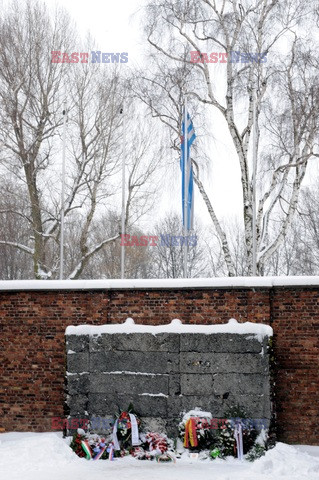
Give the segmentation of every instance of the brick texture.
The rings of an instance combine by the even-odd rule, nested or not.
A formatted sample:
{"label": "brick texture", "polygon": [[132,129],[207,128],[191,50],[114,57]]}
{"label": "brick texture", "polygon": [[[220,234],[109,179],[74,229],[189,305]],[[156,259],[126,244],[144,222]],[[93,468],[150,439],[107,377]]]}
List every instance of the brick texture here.
{"label": "brick texture", "polygon": [[0,393],[0,431],[49,431],[51,427],[51,417],[63,417],[65,401],[64,383],[66,359],[65,355],[64,332],[67,325],[118,323],[130,316],[134,318],[135,322],[155,325],[168,323],[176,317],[185,323],[206,324],[226,323],[231,316],[241,322],[248,321],[269,324],[274,328],[274,353],[275,359],[274,384],[274,398],[277,417],[277,432],[279,440],[291,443],[318,444],[319,433],[319,288],[295,287],[291,288],[275,287],[255,289],[246,288],[226,289],[219,288],[199,289],[130,290],[56,291],[0,292],[1,355],[0,372],[1,376]]}

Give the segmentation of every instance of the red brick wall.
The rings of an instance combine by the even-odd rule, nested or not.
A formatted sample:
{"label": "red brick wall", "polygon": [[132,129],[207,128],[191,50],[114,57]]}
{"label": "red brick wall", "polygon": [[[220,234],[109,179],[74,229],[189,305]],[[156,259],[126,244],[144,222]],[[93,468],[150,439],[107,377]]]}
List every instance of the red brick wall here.
{"label": "red brick wall", "polygon": [[273,295],[273,304],[272,311],[275,340],[276,378],[275,392],[277,397],[276,406],[278,421],[278,438],[293,443],[318,444],[319,440],[319,288],[315,289],[275,289]]}
{"label": "red brick wall", "polygon": [[159,324],[168,323],[176,317],[187,323],[211,324],[227,322],[232,316],[239,321],[249,321],[270,324],[274,328],[276,368],[275,375],[275,392],[279,440],[293,443],[317,444],[319,436],[319,288],[286,288],[274,287],[257,289],[248,288],[224,289],[220,288],[198,289],[132,290],[58,291],[38,291],[0,292],[1,351],[2,359],[1,363],[0,406],[4,413],[0,415],[0,431],[50,431],[52,416],[63,416],[65,363],[64,332],[67,325],[115,323],[122,322],[130,315],[138,323]]}

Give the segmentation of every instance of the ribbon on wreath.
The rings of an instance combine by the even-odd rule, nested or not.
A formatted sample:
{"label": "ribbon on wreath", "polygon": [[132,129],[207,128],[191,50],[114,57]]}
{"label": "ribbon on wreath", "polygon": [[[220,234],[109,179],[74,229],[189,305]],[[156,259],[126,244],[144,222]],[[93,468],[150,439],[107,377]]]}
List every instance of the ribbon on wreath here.
{"label": "ribbon on wreath", "polygon": [[[129,414],[131,425],[131,436],[132,446],[136,446],[140,445],[139,434],[137,421],[135,415],[131,414]],[[117,435],[118,423],[118,419],[117,419],[114,424],[113,429],[113,440],[114,450],[120,450],[120,448]]]}
{"label": "ribbon on wreath", "polygon": [[234,431],[234,437],[236,441],[237,449],[237,457],[239,460],[243,460],[243,439],[242,426],[240,422],[238,423],[236,423]]}
{"label": "ribbon on wreath", "polygon": [[137,421],[135,415],[134,415],[130,413],[129,415],[131,423],[131,434],[132,446],[136,446],[140,445],[139,434]]}
{"label": "ribbon on wreath", "polygon": [[96,454],[93,458],[93,460],[99,460],[102,456],[106,449],[106,446],[104,442],[101,442],[98,447],[95,448],[94,451]]}
{"label": "ribbon on wreath", "polygon": [[113,461],[114,459],[114,447],[113,443],[111,443],[108,448],[107,451],[109,453],[109,457],[108,457],[110,461]]}
{"label": "ribbon on wreath", "polygon": [[187,421],[185,425],[184,446],[184,447],[189,448],[189,446],[193,447],[197,447],[198,445],[197,435],[196,424],[196,420],[192,417],[187,420]]}
{"label": "ribbon on wreath", "polygon": [[84,451],[86,455],[86,459],[90,460],[91,458],[92,460],[92,451],[90,446],[87,440],[82,440],[81,443],[82,448]]}

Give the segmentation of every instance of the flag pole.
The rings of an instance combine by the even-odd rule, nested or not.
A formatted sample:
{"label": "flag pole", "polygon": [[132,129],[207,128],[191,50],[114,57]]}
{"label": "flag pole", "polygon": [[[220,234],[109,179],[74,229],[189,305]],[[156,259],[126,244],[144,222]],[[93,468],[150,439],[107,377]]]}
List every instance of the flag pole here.
{"label": "flag pole", "polygon": [[60,279],[63,280],[64,268],[64,220],[65,214],[64,216],[65,200],[65,163],[66,141],[66,100],[64,100],[63,105],[63,138],[62,161],[62,177],[61,200],[61,220],[60,243]]}
{"label": "flag pole", "polygon": [[183,137],[184,145],[184,203],[183,207],[184,211],[184,231],[183,254],[183,274],[184,278],[187,278],[187,243],[186,238],[187,240],[188,216],[187,214],[188,210],[187,206],[188,176],[188,151],[187,147],[188,141],[187,115],[187,98],[185,95],[184,110],[184,139]]}
{"label": "flag pole", "polygon": [[123,116],[122,120],[123,138],[122,161],[122,204],[121,227],[122,240],[121,245],[121,279],[124,279],[125,275],[125,248],[124,244],[125,226],[125,165],[126,144],[125,129],[126,131],[125,124],[125,108],[126,107],[122,106],[120,112]]}
{"label": "flag pole", "polygon": [[253,243],[252,248],[252,270],[253,276],[257,276],[257,257],[256,220],[256,182],[257,162],[258,134],[256,104],[257,103],[256,88],[254,88],[253,91],[253,161],[252,184],[252,231],[252,239]]}

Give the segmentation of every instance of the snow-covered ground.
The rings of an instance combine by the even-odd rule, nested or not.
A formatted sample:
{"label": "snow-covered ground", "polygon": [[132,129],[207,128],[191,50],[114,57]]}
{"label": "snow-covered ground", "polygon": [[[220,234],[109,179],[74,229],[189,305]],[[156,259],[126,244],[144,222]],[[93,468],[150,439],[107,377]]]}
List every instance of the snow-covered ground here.
{"label": "snow-covered ground", "polygon": [[243,462],[230,458],[226,460],[211,460],[199,461],[191,460],[186,456],[175,463],[163,464],[146,461],[141,461],[128,457],[111,462],[100,460],[95,462],[82,459],[76,456],[59,433],[5,433],[0,435],[0,479],[5,480],[65,480],[69,479],[86,480],[208,480],[311,480],[319,480],[319,447],[291,446],[279,442],[273,450],[268,451],[266,455],[253,463]]}

